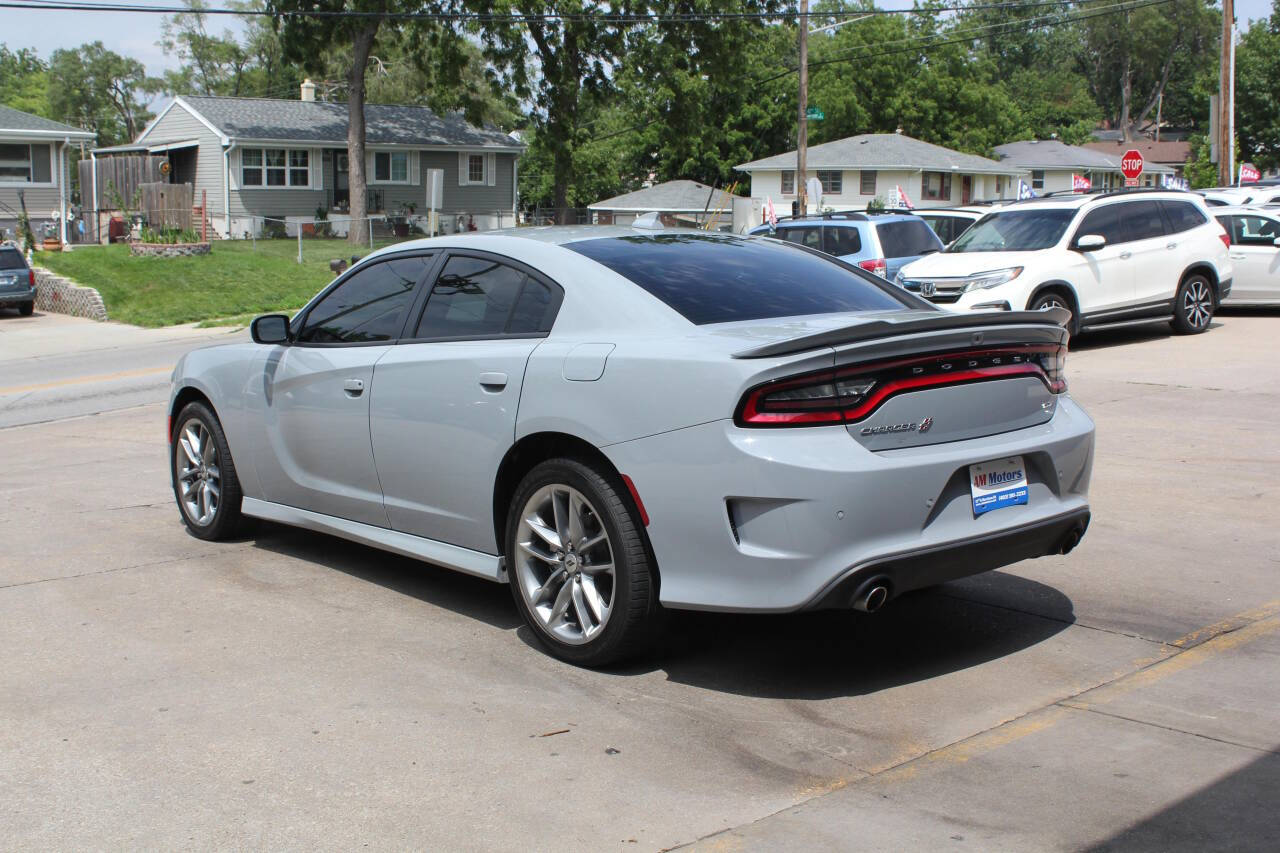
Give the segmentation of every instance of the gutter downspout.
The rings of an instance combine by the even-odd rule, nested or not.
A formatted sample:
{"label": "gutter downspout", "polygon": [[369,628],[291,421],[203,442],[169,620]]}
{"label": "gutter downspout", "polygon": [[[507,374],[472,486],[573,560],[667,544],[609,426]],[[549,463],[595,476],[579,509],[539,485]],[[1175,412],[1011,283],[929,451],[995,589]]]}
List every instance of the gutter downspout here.
{"label": "gutter downspout", "polygon": [[518,210],[519,199],[518,188],[518,168],[519,154],[513,157],[513,227],[519,227]]}
{"label": "gutter downspout", "polygon": [[92,178],[92,192],[93,210],[95,218],[93,232],[95,241],[101,244],[100,223],[100,213],[98,193],[97,171],[96,152],[91,149],[90,153]]}
{"label": "gutter downspout", "polygon": [[71,143],[69,137],[64,139],[59,154],[59,226],[61,243],[65,246],[67,242],[66,225],[67,221],[66,212],[66,186],[68,178],[68,166],[67,149]]}
{"label": "gutter downspout", "polygon": [[230,153],[237,146],[233,140],[229,142],[224,137],[223,144],[223,198],[226,239],[231,239],[230,192],[229,176],[230,172]]}

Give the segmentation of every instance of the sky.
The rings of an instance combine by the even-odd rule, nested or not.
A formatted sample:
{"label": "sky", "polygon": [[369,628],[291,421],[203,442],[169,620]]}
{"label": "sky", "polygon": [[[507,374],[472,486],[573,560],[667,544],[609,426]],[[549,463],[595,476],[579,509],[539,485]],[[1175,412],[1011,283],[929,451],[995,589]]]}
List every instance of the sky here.
{"label": "sky", "polygon": [[[111,50],[140,60],[154,76],[177,65],[175,57],[165,55],[157,43],[161,37],[162,15],[142,13],[0,9],[0,41],[12,50],[21,47],[34,47],[41,57],[46,58],[56,49],[73,47],[100,39]],[[1236,0],[1235,9],[1238,23],[1242,28],[1249,19],[1268,17],[1271,9],[1271,0]],[[172,6],[180,5],[180,0],[120,0],[133,5]],[[876,5],[886,9],[911,7],[911,0],[882,0]],[[210,28],[236,27],[236,19],[228,18],[215,24]],[[216,0],[208,5],[219,6]]]}

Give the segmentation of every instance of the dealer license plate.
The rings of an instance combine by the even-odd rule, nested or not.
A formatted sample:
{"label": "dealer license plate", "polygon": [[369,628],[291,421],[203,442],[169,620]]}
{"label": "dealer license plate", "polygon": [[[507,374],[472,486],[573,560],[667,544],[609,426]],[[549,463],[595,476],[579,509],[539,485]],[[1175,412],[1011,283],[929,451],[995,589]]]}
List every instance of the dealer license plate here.
{"label": "dealer license plate", "polygon": [[991,511],[1015,505],[1024,505],[1028,503],[1028,484],[1026,471],[1022,457],[1016,456],[969,466],[972,502],[975,516]]}

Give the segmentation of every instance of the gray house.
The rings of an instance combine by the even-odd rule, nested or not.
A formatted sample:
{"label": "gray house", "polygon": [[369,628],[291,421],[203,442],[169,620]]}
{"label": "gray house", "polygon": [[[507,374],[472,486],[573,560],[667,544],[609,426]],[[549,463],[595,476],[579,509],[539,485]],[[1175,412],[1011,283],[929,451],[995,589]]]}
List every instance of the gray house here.
{"label": "gray house", "polygon": [[[346,104],[314,101],[314,87],[308,80],[302,87],[303,100],[191,96],[176,97],[124,151],[162,153],[168,157],[170,182],[193,184],[195,205],[207,198],[209,222],[224,238],[262,232],[265,220],[285,220],[289,234],[315,218],[319,208],[326,212],[335,233],[345,233],[351,222]],[[403,215],[411,204],[422,218],[431,206],[430,175],[442,177],[437,211],[444,231],[496,228],[515,224],[517,201],[517,160],[525,146],[501,131],[473,126],[457,114],[439,116],[424,106],[366,105],[366,150],[367,208],[371,215]]]}
{"label": "gray house", "polygon": [[68,149],[72,144],[93,143],[94,133],[0,105],[0,228],[15,236],[19,215],[24,201],[34,231],[45,221],[58,221],[60,238],[66,243],[67,206],[70,200],[68,173]]}
{"label": "gray house", "polygon": [[[1093,189],[1112,189],[1125,186],[1120,164],[1122,152],[1108,153],[1081,146],[1068,145],[1056,140],[1026,140],[996,146],[994,150],[1001,163],[1024,170],[1029,174],[1028,183],[1036,194],[1051,192],[1071,192],[1073,188],[1072,176],[1078,175],[1089,180]],[[1175,171],[1166,166],[1148,163],[1144,168],[1143,186],[1155,186],[1161,175],[1173,175]]]}

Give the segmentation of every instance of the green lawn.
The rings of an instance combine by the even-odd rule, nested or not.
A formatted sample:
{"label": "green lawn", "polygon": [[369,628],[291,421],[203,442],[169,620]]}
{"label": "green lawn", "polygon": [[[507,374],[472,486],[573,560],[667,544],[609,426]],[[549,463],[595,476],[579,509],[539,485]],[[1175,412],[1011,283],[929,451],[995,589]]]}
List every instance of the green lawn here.
{"label": "green lawn", "polygon": [[369,254],[368,247],[352,248],[345,240],[308,238],[303,241],[303,264],[297,262],[298,243],[292,240],[235,241],[216,241],[209,256],[174,258],[131,257],[126,245],[80,246],[67,253],[36,253],[35,263],[100,292],[111,320],[150,327],[233,318],[245,322],[254,315],[276,311],[287,313],[298,308],[334,278],[329,268],[330,259]]}

